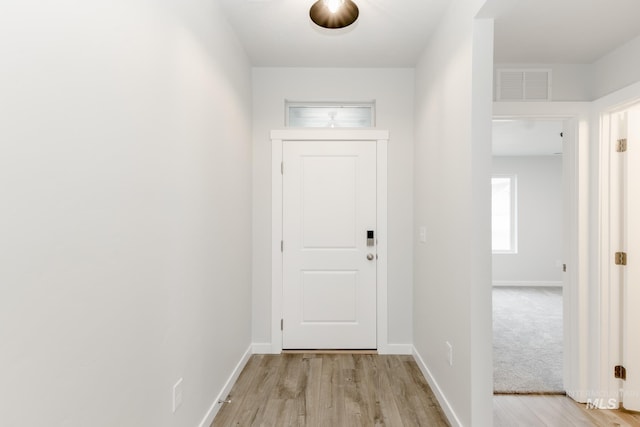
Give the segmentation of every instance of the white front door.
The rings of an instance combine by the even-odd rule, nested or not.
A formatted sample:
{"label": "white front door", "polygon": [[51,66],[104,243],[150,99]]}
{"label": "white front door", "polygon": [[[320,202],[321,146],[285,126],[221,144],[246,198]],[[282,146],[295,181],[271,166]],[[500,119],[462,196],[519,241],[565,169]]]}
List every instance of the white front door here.
{"label": "white front door", "polygon": [[629,410],[640,411],[640,334],[638,330],[640,323],[640,264],[640,142],[640,106],[636,106],[627,112],[622,124],[626,129],[626,133],[621,129],[621,139],[626,137],[626,152],[620,154],[623,174],[622,193],[623,205],[622,250],[626,252],[627,262],[625,266],[617,266],[622,271],[623,331],[622,347],[623,351],[623,365],[626,370],[626,380],[622,381],[623,387],[622,403],[625,408]]}
{"label": "white front door", "polygon": [[283,149],[283,349],[376,349],[376,141],[284,141]]}

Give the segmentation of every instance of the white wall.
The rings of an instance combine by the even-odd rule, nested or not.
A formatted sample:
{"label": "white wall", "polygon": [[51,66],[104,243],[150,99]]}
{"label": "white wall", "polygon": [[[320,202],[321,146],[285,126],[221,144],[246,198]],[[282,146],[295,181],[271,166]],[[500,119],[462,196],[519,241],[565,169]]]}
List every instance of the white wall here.
{"label": "white wall", "polygon": [[552,70],[552,101],[593,101],[631,85],[637,82],[640,74],[640,36],[625,43],[591,64],[496,64],[494,68],[546,68]]}
{"label": "white wall", "polygon": [[[416,73],[415,229],[414,282],[414,343],[416,352],[450,419],[453,424],[485,426],[492,425],[490,201],[491,130],[493,51],[493,22],[473,20],[482,1],[453,1],[417,66]],[[448,364],[445,341],[453,345],[453,367]],[[427,240],[424,244],[417,239],[419,226],[426,226]]]}
{"label": "white wall", "polygon": [[253,137],[254,141],[253,210],[254,247],[253,262],[253,339],[255,343],[267,344],[271,342],[271,164],[271,147],[269,131],[284,127],[285,99],[296,101],[376,101],[377,128],[390,130],[390,139],[388,152],[388,231],[389,235],[388,282],[389,343],[407,345],[412,342],[412,221],[413,107],[414,71],[410,69],[350,69],[254,68],[253,73]]}
{"label": "white wall", "polygon": [[562,156],[522,156],[520,157],[494,157],[492,169],[494,174],[517,175],[517,211],[518,251],[514,254],[493,254],[493,284],[516,284],[522,282],[532,284],[560,284],[562,280],[562,270],[556,263],[563,261],[563,244],[562,209],[563,203]]}
{"label": "white wall", "polygon": [[598,99],[631,85],[639,81],[640,71],[640,35],[601,58],[592,65],[592,77],[593,95],[592,100]]}
{"label": "white wall", "polygon": [[[110,2],[63,0],[59,2],[3,2],[0,6],[0,122],[0,260],[0,363],[2,374],[0,424],[8,426],[195,426],[202,420],[250,343],[251,146],[250,67],[241,47],[211,2],[203,0],[155,2],[114,0]],[[172,385],[182,376],[184,405],[172,415]]]}

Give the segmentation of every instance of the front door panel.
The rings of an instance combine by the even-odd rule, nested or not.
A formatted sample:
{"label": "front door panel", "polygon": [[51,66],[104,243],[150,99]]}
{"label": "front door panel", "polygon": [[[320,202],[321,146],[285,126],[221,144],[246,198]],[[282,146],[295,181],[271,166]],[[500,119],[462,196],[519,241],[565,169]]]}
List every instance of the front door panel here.
{"label": "front door panel", "polygon": [[322,141],[288,141],[283,144],[283,324],[283,349],[376,349],[376,246],[367,246],[367,231],[376,231],[376,142]]}

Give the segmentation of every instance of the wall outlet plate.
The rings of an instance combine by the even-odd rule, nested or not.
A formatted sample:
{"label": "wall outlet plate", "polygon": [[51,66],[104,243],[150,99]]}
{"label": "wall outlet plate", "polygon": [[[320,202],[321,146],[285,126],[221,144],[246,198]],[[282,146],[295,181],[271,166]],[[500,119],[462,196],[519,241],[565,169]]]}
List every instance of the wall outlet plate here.
{"label": "wall outlet plate", "polygon": [[175,384],[173,387],[173,401],[172,410],[174,413],[178,410],[182,403],[183,399],[183,390],[182,386],[183,378],[180,378]]}

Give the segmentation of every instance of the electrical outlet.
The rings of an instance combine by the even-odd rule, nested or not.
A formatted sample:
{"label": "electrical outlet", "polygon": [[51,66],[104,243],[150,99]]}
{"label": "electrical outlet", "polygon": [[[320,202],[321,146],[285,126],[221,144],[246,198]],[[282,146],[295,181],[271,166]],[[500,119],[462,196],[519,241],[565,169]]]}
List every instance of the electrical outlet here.
{"label": "electrical outlet", "polygon": [[183,378],[180,378],[175,384],[173,387],[173,404],[172,409],[174,413],[178,410],[182,403],[183,399],[183,390],[182,386]]}
{"label": "electrical outlet", "polygon": [[447,359],[450,366],[453,366],[453,351],[452,346],[448,341],[444,344],[446,344],[447,352]]}

